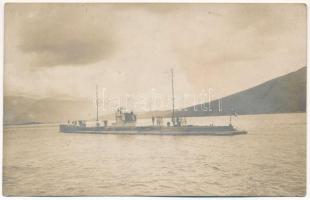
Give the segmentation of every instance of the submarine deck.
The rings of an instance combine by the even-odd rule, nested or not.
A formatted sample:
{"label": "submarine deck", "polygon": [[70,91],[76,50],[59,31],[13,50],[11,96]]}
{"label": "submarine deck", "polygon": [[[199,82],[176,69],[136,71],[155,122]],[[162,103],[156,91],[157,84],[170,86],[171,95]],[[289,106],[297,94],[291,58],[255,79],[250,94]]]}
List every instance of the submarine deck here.
{"label": "submarine deck", "polygon": [[84,127],[68,125],[60,125],[60,132],[71,133],[78,133],[101,134],[108,134],[131,135],[233,135],[246,134],[246,131],[238,130],[231,126],[193,126],[171,127],[162,127],[152,126],[130,127],[113,127],[115,126],[109,127]]}

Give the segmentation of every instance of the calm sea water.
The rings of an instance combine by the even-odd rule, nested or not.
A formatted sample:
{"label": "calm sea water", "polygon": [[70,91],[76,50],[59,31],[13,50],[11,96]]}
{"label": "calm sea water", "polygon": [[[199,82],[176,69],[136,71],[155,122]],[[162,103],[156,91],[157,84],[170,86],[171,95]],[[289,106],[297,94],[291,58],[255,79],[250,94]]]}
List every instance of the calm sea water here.
{"label": "calm sea water", "polygon": [[[133,136],[117,135],[67,134],[57,132],[59,127],[52,125],[39,125],[4,127],[4,168],[3,187],[4,195],[23,196],[72,196],[89,195],[93,196],[112,195],[180,195],[261,196],[304,196],[306,189],[306,114],[277,114],[272,115],[240,116],[233,121],[236,126],[248,131],[248,135],[228,136],[155,136],[137,135]],[[187,121],[193,124],[219,124],[228,122],[228,117],[205,117],[203,118],[192,118]],[[149,121],[141,121],[143,125]]]}

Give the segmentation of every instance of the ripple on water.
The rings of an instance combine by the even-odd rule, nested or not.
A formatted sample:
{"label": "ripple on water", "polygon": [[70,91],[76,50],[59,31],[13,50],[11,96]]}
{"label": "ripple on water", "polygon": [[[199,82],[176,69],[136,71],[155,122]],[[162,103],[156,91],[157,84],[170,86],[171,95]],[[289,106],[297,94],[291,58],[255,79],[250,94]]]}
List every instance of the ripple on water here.
{"label": "ripple on water", "polygon": [[[3,190],[5,195],[22,196],[81,196],[124,195],[157,195],[172,196],[176,195],[239,196],[278,196],[304,196],[306,188],[306,114],[284,114],[277,115],[240,116],[240,120],[236,121],[237,126],[250,132],[246,135],[242,135],[231,137],[210,137],[206,136],[188,137],[140,136],[65,134],[59,133],[57,127],[36,126],[24,128],[4,128]],[[201,123],[209,118],[198,118]]]}

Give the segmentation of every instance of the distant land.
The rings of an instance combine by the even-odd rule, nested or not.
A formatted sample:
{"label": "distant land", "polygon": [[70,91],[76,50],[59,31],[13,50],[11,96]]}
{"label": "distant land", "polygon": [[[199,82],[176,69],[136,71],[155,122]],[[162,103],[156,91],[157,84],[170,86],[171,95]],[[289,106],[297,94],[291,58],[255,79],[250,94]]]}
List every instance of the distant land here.
{"label": "distant land", "polygon": [[[190,117],[207,116],[215,116],[228,115],[235,111],[240,115],[261,114],[284,113],[291,113],[306,112],[306,83],[307,69],[304,67],[296,71],[263,83],[259,85],[237,93],[221,98],[221,111],[219,112],[218,100],[211,101],[211,103],[204,103],[175,111],[177,115]],[[93,119],[95,110],[93,105],[86,101],[80,100],[79,101],[54,98],[34,99],[18,96],[4,96],[4,124],[18,124],[41,123],[52,123],[64,121],[71,119]],[[148,118],[153,115],[158,116],[171,116],[171,109],[164,111],[158,111],[138,113],[138,118]],[[112,120],[113,114],[103,116]],[[207,110],[210,104],[212,111]]]}
{"label": "distant land", "polygon": [[78,101],[50,98],[38,99],[40,100],[35,99],[17,96],[4,96],[4,124],[18,124],[41,123],[48,123],[63,122],[69,119],[82,119],[94,117],[95,107],[85,100]]}
{"label": "distant land", "polygon": [[179,111],[177,113],[182,116],[209,116],[230,115],[233,111],[241,115],[265,114],[280,113],[291,113],[306,112],[307,74],[307,68],[304,67],[298,70],[263,83],[261,84],[243,91],[221,98],[221,103],[222,109],[219,113],[219,101],[215,100],[210,103],[212,111],[203,111],[207,110],[209,103],[202,104],[186,108]]}
{"label": "distant land", "polygon": [[[219,111],[219,101],[218,99],[202,104],[196,105],[175,111],[176,115],[188,117],[211,116],[223,116],[237,113],[239,115],[271,114],[276,113],[295,113],[306,112],[306,90],[307,68],[304,67],[296,71],[273,79],[243,91],[224,97],[220,99],[221,111]],[[163,116],[167,117],[171,116],[171,110],[164,111],[160,111],[141,113],[138,118],[148,118],[152,116],[152,114],[156,116]],[[212,111],[208,110],[210,105]]]}

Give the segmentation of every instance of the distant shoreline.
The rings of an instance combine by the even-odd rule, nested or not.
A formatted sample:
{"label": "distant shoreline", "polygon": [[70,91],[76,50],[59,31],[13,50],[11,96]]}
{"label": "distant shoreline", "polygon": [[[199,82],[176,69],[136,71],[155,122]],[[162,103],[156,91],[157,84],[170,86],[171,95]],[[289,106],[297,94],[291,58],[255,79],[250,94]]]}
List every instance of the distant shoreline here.
{"label": "distant shoreline", "polygon": [[[57,125],[61,123],[62,122],[27,122],[23,123],[15,123],[3,124],[4,127],[15,126],[19,126],[36,125]],[[292,112],[290,113],[270,113],[252,114],[238,114],[238,116],[247,116],[264,115],[273,115],[290,114],[308,114],[305,112]],[[207,116],[189,116],[185,118],[191,118],[211,117],[221,117],[230,116],[228,115],[211,115]],[[140,119],[145,120],[150,119],[152,118],[138,118],[138,120]],[[170,118],[169,116],[167,117],[163,117],[166,118]],[[95,121],[93,120],[86,120],[89,121]]]}
{"label": "distant shoreline", "polygon": [[25,122],[23,123],[14,123],[4,124],[4,126],[15,125],[29,125],[40,124],[44,124],[44,122]]}

